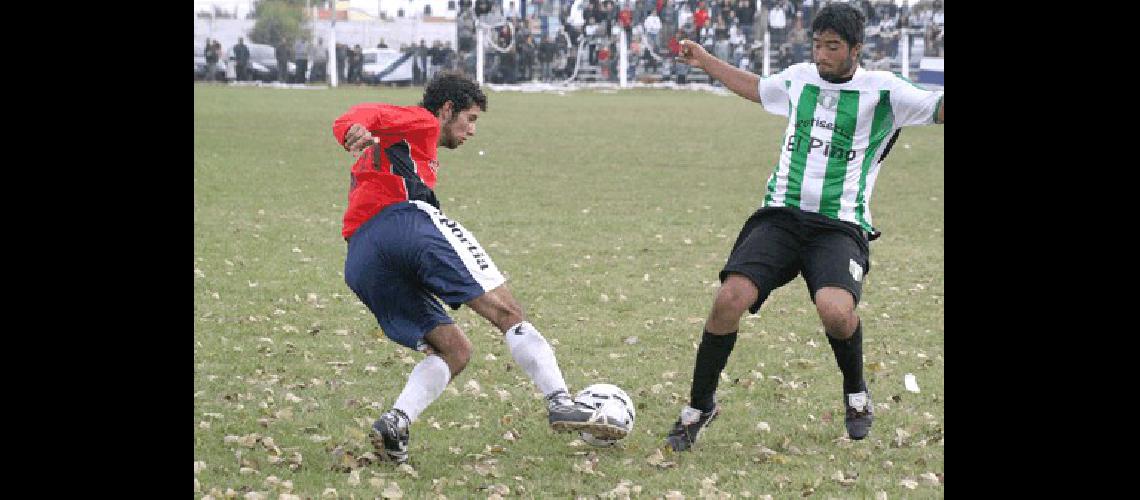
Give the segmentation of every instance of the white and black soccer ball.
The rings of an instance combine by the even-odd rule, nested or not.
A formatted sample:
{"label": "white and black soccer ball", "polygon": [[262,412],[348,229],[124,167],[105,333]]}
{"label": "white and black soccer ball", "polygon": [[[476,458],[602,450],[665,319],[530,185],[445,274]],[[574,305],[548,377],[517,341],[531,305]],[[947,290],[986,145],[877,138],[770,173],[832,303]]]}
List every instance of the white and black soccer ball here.
{"label": "white and black soccer ball", "polygon": [[633,429],[636,411],[632,400],[625,391],[613,384],[599,383],[588,386],[577,393],[573,399],[576,403],[590,408],[595,411],[594,417],[598,422],[602,422],[608,427],[622,429],[618,432],[622,437],[604,437],[588,431],[582,431],[580,435],[583,441],[594,446],[613,446]]}

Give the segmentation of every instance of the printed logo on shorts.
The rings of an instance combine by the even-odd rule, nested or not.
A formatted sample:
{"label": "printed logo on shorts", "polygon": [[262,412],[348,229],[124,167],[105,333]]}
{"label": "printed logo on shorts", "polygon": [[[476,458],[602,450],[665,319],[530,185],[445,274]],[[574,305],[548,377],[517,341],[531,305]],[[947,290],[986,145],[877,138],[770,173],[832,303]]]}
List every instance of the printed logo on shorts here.
{"label": "printed logo on shorts", "polygon": [[489,266],[486,255],[481,248],[468,239],[461,226],[455,221],[448,219],[440,214],[439,220],[442,225],[449,229],[453,236],[462,244],[464,244],[466,249],[474,259],[480,270],[487,270]]}
{"label": "printed logo on shorts", "polygon": [[863,269],[853,258],[849,262],[849,270],[854,280],[857,282],[861,281],[863,273]]}

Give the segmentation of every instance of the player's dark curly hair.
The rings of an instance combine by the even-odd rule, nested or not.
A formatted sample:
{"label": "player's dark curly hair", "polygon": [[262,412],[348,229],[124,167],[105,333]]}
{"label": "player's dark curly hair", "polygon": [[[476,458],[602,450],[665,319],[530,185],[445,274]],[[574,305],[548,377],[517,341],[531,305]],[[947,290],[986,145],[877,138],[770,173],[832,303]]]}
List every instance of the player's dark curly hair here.
{"label": "player's dark curly hair", "polygon": [[478,85],[458,72],[439,72],[425,88],[422,100],[419,105],[425,108],[433,114],[437,114],[440,108],[448,101],[453,102],[453,109],[457,112],[468,109],[473,105],[478,105],[482,111],[487,111],[487,98]]}
{"label": "player's dark curly hair", "polygon": [[866,19],[863,13],[854,7],[846,3],[830,3],[817,13],[812,21],[811,28],[812,33],[819,34],[826,30],[832,30],[851,47],[864,42],[864,27]]}

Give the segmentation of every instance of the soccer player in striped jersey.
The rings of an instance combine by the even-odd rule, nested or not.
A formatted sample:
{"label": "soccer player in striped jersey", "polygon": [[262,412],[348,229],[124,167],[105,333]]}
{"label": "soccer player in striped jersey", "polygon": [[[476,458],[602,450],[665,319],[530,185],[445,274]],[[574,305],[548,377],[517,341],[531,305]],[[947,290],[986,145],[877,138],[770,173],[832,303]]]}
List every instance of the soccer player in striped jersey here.
{"label": "soccer player in striped jersey", "polygon": [[392,407],[373,423],[372,440],[381,457],[400,463],[408,460],[409,427],[465,367],[472,353],[471,342],[440,305],[440,300],[455,310],[465,304],[503,332],[510,354],[546,397],[549,423],[555,431],[589,431],[608,435],[625,431],[590,419],[594,412],[573,402],[550,344],[530,322],[505,284],[506,280],[471,232],[441,211],[435,193],[438,146],[455,149],[475,134],[477,117],[487,108],[487,99],[477,84],[459,75],[442,73],[426,86],[420,105],[405,107],[373,102],[354,106],[332,124],[335,139],[358,158],[352,168],[348,203],[342,233],[348,244],[344,273],[346,283],[375,316],[386,337],[399,344],[427,354],[414,368]]}
{"label": "soccer player in striped jersey", "polygon": [[860,297],[863,277],[869,270],[869,242],[879,234],[873,227],[869,202],[883,159],[903,126],[943,123],[944,110],[943,93],[926,91],[889,72],[863,70],[858,63],[864,35],[864,15],[846,3],[832,3],[820,10],[812,22],[813,63],[796,64],[766,78],[733,67],[708,54],[699,44],[684,41],[681,57],[688,64],[699,67],[740,96],[760,104],[769,112],[790,117],[780,144],[780,157],[767,183],[763,204],[745,223],[719,276],[721,281],[696,356],[689,402],[665,439],[676,452],[689,449],[720,410],[714,396],[719,377],[735,344],[740,319],[746,310],[755,313],[773,290],[803,274],[841,372],[846,431],[851,439],[865,439],[873,420],[873,404],[862,374],[862,326],[855,309]]}

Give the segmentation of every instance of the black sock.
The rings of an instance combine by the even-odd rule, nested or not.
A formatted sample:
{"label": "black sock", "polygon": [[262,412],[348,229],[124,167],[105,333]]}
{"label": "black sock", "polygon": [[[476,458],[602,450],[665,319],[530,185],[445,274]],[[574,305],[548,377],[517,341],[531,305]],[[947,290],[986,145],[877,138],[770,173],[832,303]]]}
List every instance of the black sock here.
{"label": "black sock", "polygon": [[711,411],[715,405],[714,395],[718,384],[720,375],[734,346],[737,336],[737,332],[723,335],[714,335],[705,331],[698,349],[692,382],[690,406],[705,412]]}
{"label": "black sock", "polygon": [[843,376],[843,390],[845,394],[855,393],[865,391],[866,387],[862,371],[863,364],[862,351],[862,330],[860,321],[851,337],[843,340],[836,339],[828,335],[828,341],[835,355],[838,366]]}

